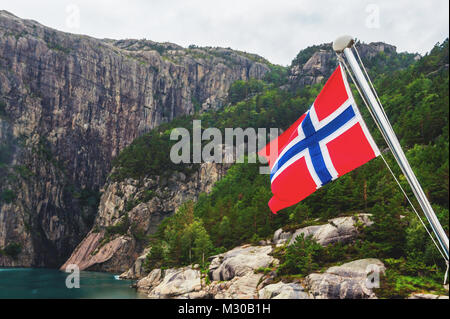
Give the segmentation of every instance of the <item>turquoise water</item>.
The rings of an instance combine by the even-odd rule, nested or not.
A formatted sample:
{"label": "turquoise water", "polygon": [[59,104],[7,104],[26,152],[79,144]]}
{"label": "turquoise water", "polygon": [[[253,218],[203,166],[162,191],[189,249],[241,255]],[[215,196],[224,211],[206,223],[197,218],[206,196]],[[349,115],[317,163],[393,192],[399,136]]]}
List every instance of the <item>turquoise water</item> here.
{"label": "turquoise water", "polygon": [[117,280],[113,274],[96,272],[80,272],[80,288],[74,288],[70,289],[66,288],[66,279],[69,274],[55,269],[21,268],[0,268],[0,298],[62,298],[66,299],[79,298],[95,298],[100,299],[107,298],[134,299],[143,297],[143,295],[138,293],[132,288],[130,288],[132,281],[126,280]]}

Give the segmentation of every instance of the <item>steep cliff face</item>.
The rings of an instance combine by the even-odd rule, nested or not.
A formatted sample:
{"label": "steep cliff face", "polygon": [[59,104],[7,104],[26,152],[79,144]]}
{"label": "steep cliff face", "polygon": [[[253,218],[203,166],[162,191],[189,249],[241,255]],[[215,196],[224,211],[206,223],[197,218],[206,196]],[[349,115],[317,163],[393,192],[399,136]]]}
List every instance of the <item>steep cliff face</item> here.
{"label": "steep cliff face", "polygon": [[[316,84],[329,77],[337,65],[337,58],[331,43],[323,44],[322,45],[314,46],[301,51],[294,60],[289,70],[289,81],[292,88],[298,88],[303,86]],[[396,54],[396,47],[382,42],[374,42],[369,44],[361,43],[357,43],[357,48],[362,60],[367,61],[371,59],[381,52],[387,55],[392,55]]]}
{"label": "steep cliff face", "polygon": [[67,258],[91,227],[97,211],[99,192],[111,167],[111,159],[135,138],[145,132],[178,116],[192,113],[196,110],[220,107],[224,102],[229,86],[235,81],[252,77],[261,78],[270,69],[262,58],[228,49],[210,48],[184,48],[168,43],[160,44],[143,40],[100,40],[85,36],[64,33],[45,27],[34,21],[20,19],[5,11],[0,11],[0,226],[0,249],[6,253],[0,254],[0,266],[58,266]]}
{"label": "steep cliff face", "polygon": [[97,217],[92,229],[74,251],[70,257],[61,268],[65,269],[68,264],[76,264],[82,269],[114,272],[119,273],[129,269],[145,248],[147,236],[156,232],[158,226],[163,219],[169,216],[183,203],[189,200],[196,200],[199,194],[203,192],[209,192],[215,182],[222,178],[230,164],[202,163],[197,171],[187,176],[181,172],[175,173],[168,179],[157,176],[139,181],[128,179],[126,181],[109,183],[101,198]]}
{"label": "steep cliff face", "polygon": [[[195,199],[201,191],[207,191],[222,174],[222,166],[210,167],[211,180],[193,176],[174,176],[178,181],[167,198],[160,179],[147,177],[142,185],[133,180],[104,184],[111,169],[111,160],[137,137],[157,126],[180,116],[222,107],[225,103],[230,85],[236,80],[261,79],[270,71],[269,63],[259,56],[229,49],[191,46],[187,49],[171,43],[158,43],[147,40],[124,40],[96,39],[57,31],[30,20],[23,20],[5,11],[0,11],[0,266],[38,266],[57,267],[67,260],[82,263],[84,268],[117,271],[127,268],[143,249],[139,240],[135,240],[133,223],[143,226],[135,235],[146,235],[155,231],[158,223],[187,199]],[[289,86],[294,89],[319,82],[330,75],[337,62],[329,43],[301,51],[289,70]],[[374,57],[380,52],[395,54],[395,47],[380,42],[358,46],[363,58]],[[140,194],[151,188],[160,196],[148,198]],[[124,221],[124,211],[127,212],[129,227],[119,229]],[[143,201],[135,207],[128,206],[133,200]]]}

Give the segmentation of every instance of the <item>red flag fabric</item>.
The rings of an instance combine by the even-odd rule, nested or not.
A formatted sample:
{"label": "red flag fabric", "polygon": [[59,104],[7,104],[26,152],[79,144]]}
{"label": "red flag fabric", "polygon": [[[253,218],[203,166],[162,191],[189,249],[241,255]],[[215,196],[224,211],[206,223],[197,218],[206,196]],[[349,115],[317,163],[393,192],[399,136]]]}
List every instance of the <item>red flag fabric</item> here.
{"label": "red flag fabric", "polygon": [[267,158],[271,170],[270,177],[273,196],[269,202],[270,209],[275,213],[282,209],[296,204],[324,185],[371,160],[380,154],[378,149],[359,112],[354,100],[346,78],[341,66],[338,66],[327,82],[309,110],[298,119],[290,128],[259,151],[259,155]]}

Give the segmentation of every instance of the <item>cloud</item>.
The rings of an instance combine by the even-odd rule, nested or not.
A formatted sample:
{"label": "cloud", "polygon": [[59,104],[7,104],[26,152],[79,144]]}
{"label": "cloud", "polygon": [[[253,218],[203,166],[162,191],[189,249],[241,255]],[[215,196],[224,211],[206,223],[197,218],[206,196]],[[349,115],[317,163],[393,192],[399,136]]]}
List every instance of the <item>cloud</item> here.
{"label": "cloud", "polygon": [[[364,1],[351,0],[341,1],[325,0],[321,1],[289,0],[268,1],[256,0],[229,0],[225,1],[205,0],[169,0],[159,1],[131,0],[127,1],[85,0],[44,0],[31,2],[23,0],[0,0],[0,8],[7,10],[23,18],[33,19],[45,25],[64,31],[85,34],[100,38],[145,38],[157,41],[169,41],[185,46],[192,44],[203,46],[217,46],[228,47],[258,54],[277,64],[288,65],[300,50],[310,45],[328,42],[343,34],[350,34],[366,42],[383,41],[397,46],[399,51],[419,52],[423,54],[431,49],[434,44],[448,37],[449,5],[448,0],[415,1],[407,0],[387,1],[374,0]],[[79,25],[67,23],[69,16],[75,12],[68,10],[68,5],[76,5],[79,11]]]}

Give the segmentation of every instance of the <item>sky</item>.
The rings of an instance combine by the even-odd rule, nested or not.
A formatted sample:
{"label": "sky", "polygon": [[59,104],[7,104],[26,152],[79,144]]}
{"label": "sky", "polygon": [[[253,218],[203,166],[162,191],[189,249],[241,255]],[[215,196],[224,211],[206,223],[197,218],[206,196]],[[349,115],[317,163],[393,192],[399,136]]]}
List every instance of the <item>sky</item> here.
{"label": "sky", "polygon": [[367,0],[271,0],[129,0],[125,1],[113,0],[43,0],[37,1],[27,0],[0,0],[0,9],[7,10],[21,18],[32,19],[45,25],[62,31],[92,36],[98,38],[124,39],[126,38],[147,39],[159,42],[171,42],[187,47],[188,45],[229,47],[248,52],[259,54],[275,64],[289,65],[300,50],[314,44],[327,43],[342,35],[349,34],[365,42],[382,41],[396,46],[399,52],[405,51],[424,54],[438,42],[442,42],[449,34],[449,0],[397,0],[393,1]]}

